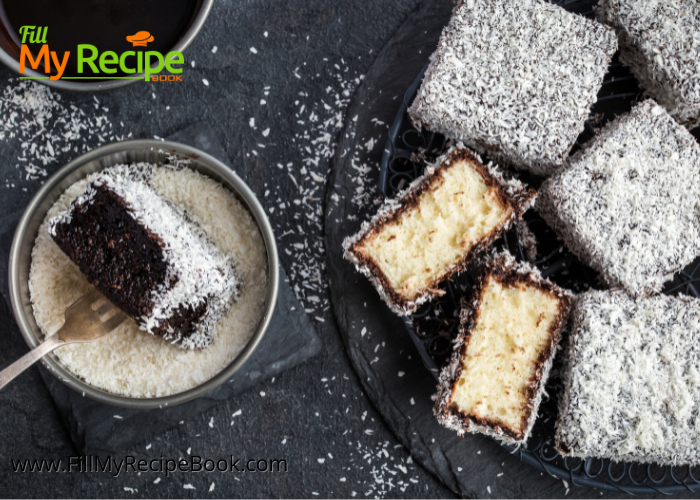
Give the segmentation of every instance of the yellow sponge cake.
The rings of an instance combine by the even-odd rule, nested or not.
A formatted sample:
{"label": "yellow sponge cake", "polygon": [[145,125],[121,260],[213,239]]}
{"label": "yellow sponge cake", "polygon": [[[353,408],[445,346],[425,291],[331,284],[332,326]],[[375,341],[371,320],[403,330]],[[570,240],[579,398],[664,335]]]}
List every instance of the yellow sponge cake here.
{"label": "yellow sponge cake", "polygon": [[571,293],[542,278],[534,267],[527,264],[518,264],[507,252],[486,259],[481,269],[477,286],[470,300],[464,302],[460,319],[461,329],[451,361],[441,372],[439,390],[436,396],[435,414],[441,423],[463,435],[465,431],[487,434],[509,444],[524,444],[532,428],[560,337],[573,297]]}
{"label": "yellow sponge cake", "polygon": [[383,298],[396,313],[404,315],[414,311],[419,305],[440,292],[437,288],[442,281],[465,268],[468,262],[481,253],[534,203],[535,193],[516,180],[505,181],[496,166],[484,165],[477,156],[460,144],[438,159],[435,165],[428,167],[427,172],[394,200],[388,201],[370,223],[365,223],[359,233],[344,241],[345,257],[373,281]]}

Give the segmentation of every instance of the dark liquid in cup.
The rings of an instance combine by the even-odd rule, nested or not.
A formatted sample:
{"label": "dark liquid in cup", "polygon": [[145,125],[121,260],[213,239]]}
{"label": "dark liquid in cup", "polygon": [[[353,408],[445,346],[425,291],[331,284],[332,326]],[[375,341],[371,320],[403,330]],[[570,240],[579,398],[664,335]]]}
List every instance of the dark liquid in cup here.
{"label": "dark liquid in cup", "polygon": [[[113,51],[119,54],[129,50],[137,52],[158,51],[164,55],[171,50],[187,30],[199,7],[201,0],[0,0],[0,19],[4,33],[0,33],[0,42],[7,52],[18,60],[21,42],[20,27],[24,26],[49,27],[46,39],[50,50],[56,52],[58,59],[62,60],[65,51],[70,51],[70,56],[63,76],[129,76],[119,71],[115,74],[94,74],[88,65],[83,65],[83,74],[77,72],[77,45],[82,44],[94,45],[101,52]],[[127,36],[134,35],[141,31],[148,31],[153,37],[153,41],[148,43],[146,47],[136,46],[126,40]],[[43,45],[30,43],[27,37],[27,44],[35,57]],[[45,69],[41,67],[37,71],[44,74]],[[136,63],[130,63],[133,68]]]}

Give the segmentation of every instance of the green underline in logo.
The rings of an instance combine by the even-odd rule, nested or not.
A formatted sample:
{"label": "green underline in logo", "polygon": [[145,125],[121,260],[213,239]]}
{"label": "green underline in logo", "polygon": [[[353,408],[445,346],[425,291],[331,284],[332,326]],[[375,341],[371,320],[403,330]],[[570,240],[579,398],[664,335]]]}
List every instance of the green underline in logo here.
{"label": "green underline in logo", "polygon": [[[97,79],[101,80],[124,79],[143,79],[143,75],[139,77],[61,77],[60,80],[73,79]],[[19,79],[48,79],[51,78],[47,76],[45,77],[32,77],[20,76]]]}

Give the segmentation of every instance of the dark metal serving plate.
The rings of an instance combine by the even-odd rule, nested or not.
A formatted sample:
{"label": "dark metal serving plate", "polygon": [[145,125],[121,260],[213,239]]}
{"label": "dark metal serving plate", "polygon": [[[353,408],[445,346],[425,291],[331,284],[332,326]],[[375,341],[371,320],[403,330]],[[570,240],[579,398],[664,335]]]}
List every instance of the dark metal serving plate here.
{"label": "dark metal serving plate", "polygon": [[[532,434],[526,447],[503,446],[537,469],[575,485],[631,494],[670,494],[687,491],[700,492],[700,467],[664,467],[651,464],[617,463],[607,460],[591,458],[585,460],[560,457],[554,446],[554,425],[557,415],[557,396],[560,384],[557,361],[546,387],[549,397],[543,400]],[[420,132],[413,127],[407,111],[419,88],[427,65],[405,93],[403,103],[390,129],[380,168],[379,187],[386,197],[392,197],[423,172],[424,166],[446,150],[448,142],[444,136],[424,130]],[[437,378],[440,368],[449,358],[453,339],[457,336],[460,298],[470,294],[474,280],[474,269],[469,269],[442,286],[446,293],[425,305],[404,321],[408,333],[420,352],[424,365]],[[539,268],[543,276],[566,288],[578,292],[591,288],[602,288],[596,273],[578,260],[556,237],[554,233],[533,209],[522,218],[536,238],[537,255],[532,259],[517,226],[493,244],[500,248],[506,248],[519,260],[529,261]],[[597,129],[619,114],[628,111],[642,96],[637,82],[628,69],[620,64],[616,56],[610,66],[584,131],[577,140],[573,152],[595,135]],[[675,275],[663,292],[670,294],[682,293],[699,297],[695,284],[700,278],[700,259]],[[593,14],[591,0],[561,0],[554,3],[590,18]],[[517,172],[517,177],[537,189],[543,179],[524,172]],[[700,137],[700,129],[694,129],[695,138]]]}

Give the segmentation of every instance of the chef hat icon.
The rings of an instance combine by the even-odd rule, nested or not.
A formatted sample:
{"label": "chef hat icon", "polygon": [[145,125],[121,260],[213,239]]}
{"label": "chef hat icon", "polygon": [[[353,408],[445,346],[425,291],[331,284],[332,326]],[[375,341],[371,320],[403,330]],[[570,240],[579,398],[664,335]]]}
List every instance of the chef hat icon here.
{"label": "chef hat icon", "polygon": [[147,46],[147,42],[152,42],[155,38],[147,31],[140,31],[135,34],[127,37],[126,38],[127,41],[132,43],[134,47],[139,46]]}

